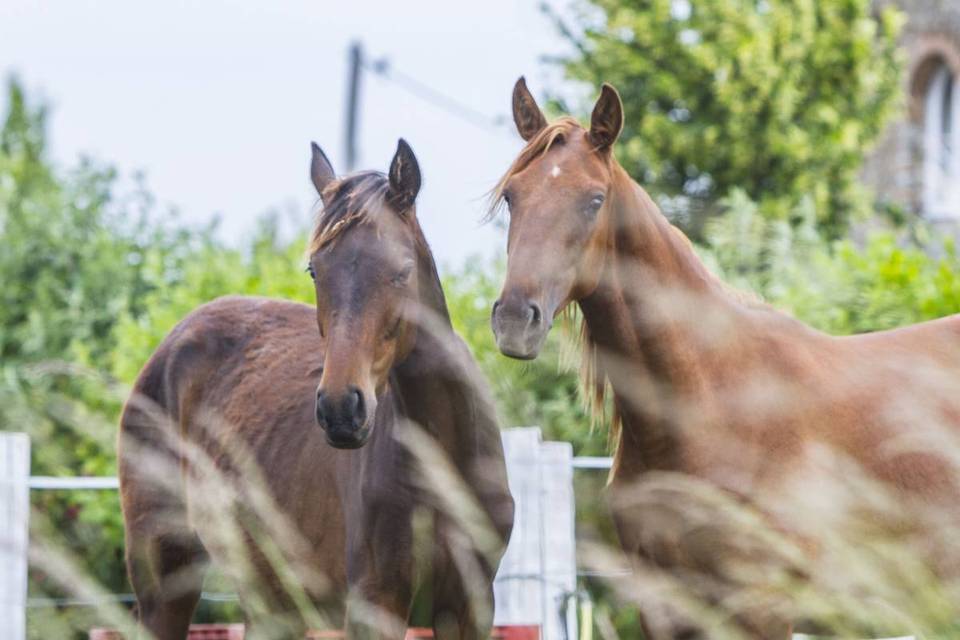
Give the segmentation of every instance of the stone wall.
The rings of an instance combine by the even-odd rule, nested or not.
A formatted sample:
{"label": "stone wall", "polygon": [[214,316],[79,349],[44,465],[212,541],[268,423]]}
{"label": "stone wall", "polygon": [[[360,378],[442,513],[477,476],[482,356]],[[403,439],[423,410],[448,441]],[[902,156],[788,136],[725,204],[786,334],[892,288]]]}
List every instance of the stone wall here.
{"label": "stone wall", "polygon": [[876,7],[896,6],[906,14],[907,21],[901,36],[905,54],[904,93],[907,97],[900,118],[893,122],[866,162],[863,173],[864,181],[873,188],[882,200],[898,204],[913,212],[920,212],[922,183],[922,142],[923,98],[931,73],[941,61],[951,67],[956,77],[960,78],[960,0],[877,0]]}

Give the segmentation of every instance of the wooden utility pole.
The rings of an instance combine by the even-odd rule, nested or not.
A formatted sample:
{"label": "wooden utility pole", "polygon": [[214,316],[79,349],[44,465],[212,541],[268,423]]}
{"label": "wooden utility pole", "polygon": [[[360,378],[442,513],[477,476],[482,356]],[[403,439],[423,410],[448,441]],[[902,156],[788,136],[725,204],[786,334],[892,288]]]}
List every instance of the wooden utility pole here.
{"label": "wooden utility pole", "polygon": [[345,141],[345,158],[347,171],[352,171],[356,168],[357,156],[357,132],[359,123],[360,97],[360,83],[363,60],[362,44],[357,40],[351,43],[348,55],[347,95]]}

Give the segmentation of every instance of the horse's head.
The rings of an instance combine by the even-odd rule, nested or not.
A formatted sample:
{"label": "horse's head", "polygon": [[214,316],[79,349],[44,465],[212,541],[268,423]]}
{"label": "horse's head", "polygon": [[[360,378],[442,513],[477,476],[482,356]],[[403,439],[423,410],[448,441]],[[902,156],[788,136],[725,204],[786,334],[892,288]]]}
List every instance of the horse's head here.
{"label": "horse's head", "polygon": [[421,179],[417,161],[407,142],[400,140],[387,175],[367,170],[337,179],[327,158],[316,144],[312,145],[311,178],[324,204],[309,250],[309,270],[316,283],[318,328],[325,347],[324,367],[317,393],[316,418],[332,447],[357,448],[366,442],[373,424],[378,399],[386,388],[390,369],[410,352],[415,338],[415,324],[409,321],[411,302],[418,300],[417,239],[414,206]]}
{"label": "horse's head", "polygon": [[549,125],[521,77],[516,84],[513,95],[513,111],[517,129],[528,143],[496,188],[495,202],[504,202],[510,211],[507,274],[500,298],[495,302],[492,313],[492,326],[500,352],[515,358],[532,359],[538,355],[556,314],[572,301],[586,297],[597,287],[613,229],[612,208],[608,203],[615,174],[611,148],[622,128],[623,118],[620,98],[612,87],[605,85],[593,111],[590,129],[586,130],[571,118],[563,118]]}

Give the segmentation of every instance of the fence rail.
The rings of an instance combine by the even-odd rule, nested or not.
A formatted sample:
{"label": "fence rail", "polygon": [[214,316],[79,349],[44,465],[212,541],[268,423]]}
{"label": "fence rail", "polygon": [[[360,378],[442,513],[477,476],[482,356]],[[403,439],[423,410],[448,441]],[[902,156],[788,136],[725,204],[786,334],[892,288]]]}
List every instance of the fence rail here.
{"label": "fence rail", "polygon": [[117,477],[106,476],[65,477],[43,476],[31,476],[28,481],[29,490],[119,490],[119,481]]}
{"label": "fence rail", "polygon": [[[87,476],[69,477],[47,476],[30,476],[28,482],[29,490],[116,490],[120,487],[118,478],[113,476]],[[572,468],[582,470],[601,470],[610,469],[612,465],[612,458],[596,456],[578,456],[572,458]]]}

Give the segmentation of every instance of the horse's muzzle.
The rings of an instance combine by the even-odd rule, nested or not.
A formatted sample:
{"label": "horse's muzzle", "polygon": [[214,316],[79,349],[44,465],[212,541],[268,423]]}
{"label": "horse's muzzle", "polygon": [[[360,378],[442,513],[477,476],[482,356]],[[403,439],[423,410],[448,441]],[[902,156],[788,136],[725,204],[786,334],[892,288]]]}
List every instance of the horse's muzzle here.
{"label": "horse's muzzle", "polygon": [[504,297],[494,303],[491,318],[491,325],[498,347],[503,354],[509,357],[528,360],[537,357],[545,341],[551,325],[550,321],[546,318],[540,305],[533,301],[516,297]]}
{"label": "horse's muzzle", "polygon": [[333,396],[318,389],[316,405],[316,421],[325,430],[327,442],[335,448],[348,449],[355,449],[363,446],[369,436],[370,430],[368,424],[370,416],[367,411],[363,393],[358,388],[350,386],[343,394]]}

